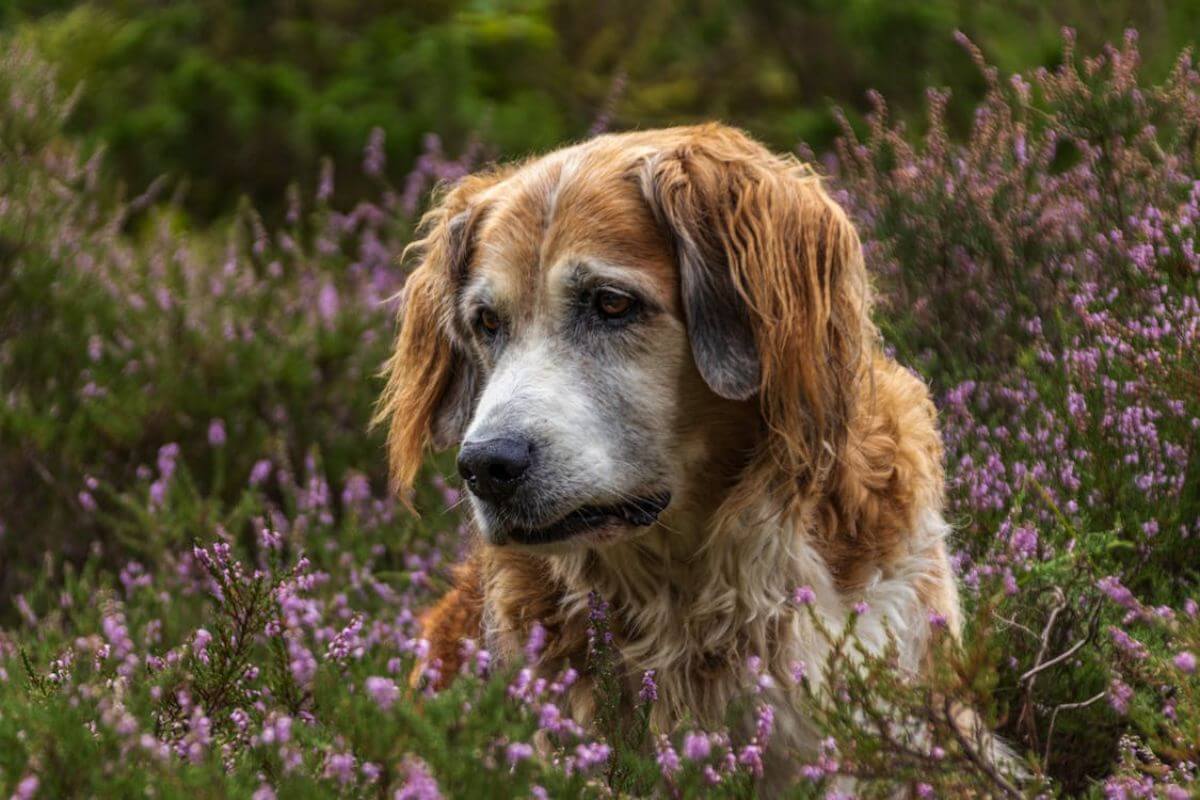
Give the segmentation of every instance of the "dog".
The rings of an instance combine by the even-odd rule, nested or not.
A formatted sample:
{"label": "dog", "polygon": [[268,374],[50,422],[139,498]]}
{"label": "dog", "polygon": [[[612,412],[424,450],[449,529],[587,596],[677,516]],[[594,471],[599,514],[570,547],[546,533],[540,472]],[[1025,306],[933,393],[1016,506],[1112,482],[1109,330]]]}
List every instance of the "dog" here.
{"label": "dog", "polygon": [[[590,596],[606,602],[615,651],[631,694],[650,669],[658,682],[650,723],[665,732],[681,721],[714,726],[757,679],[777,710],[773,748],[813,754],[819,739],[803,713],[791,671],[799,662],[819,666],[832,645],[814,627],[814,613],[833,624],[857,613],[855,633],[869,650],[896,644],[902,667],[916,675],[928,666],[935,625],[958,637],[962,614],[945,542],[943,448],[928,390],[921,380],[886,355],[871,316],[871,292],[857,230],[814,172],[793,157],[776,155],[736,128],[708,124],[601,136],[530,160],[473,175],[442,191],[410,247],[420,260],[402,289],[401,322],[377,415],[388,427],[389,463],[397,491],[407,497],[427,449],[460,446],[456,464],[469,496],[476,542],[456,572],[454,588],[422,618],[429,657],[414,673],[444,686],[460,669],[464,639],[477,640],[501,663],[518,663],[534,624],[546,631],[538,668],[550,673],[587,659]],[[596,714],[587,675],[570,689],[570,712],[584,723]]]}

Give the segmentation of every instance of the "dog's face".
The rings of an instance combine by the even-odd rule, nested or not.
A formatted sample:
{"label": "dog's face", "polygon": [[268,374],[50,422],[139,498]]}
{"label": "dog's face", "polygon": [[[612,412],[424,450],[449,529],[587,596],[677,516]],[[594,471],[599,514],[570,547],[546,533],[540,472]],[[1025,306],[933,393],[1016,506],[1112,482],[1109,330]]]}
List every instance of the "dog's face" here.
{"label": "dog's face", "polygon": [[[426,440],[460,446],[457,462],[479,527],[488,543],[562,548],[620,541],[723,485],[760,450],[760,431],[772,427],[776,391],[765,380],[789,375],[794,393],[809,393],[805,420],[818,429],[828,400],[827,364],[780,364],[780,358],[827,358],[842,332],[835,329],[829,293],[841,279],[832,253],[809,274],[776,274],[809,253],[818,257],[839,242],[830,221],[842,220],[814,183],[807,191],[789,163],[770,156],[739,133],[716,127],[603,137],[512,169],[471,179],[451,192],[429,219],[423,261],[406,288],[404,319],[382,412],[390,416],[393,465],[406,481]],[[790,312],[816,317],[781,326],[813,353],[773,345],[779,324],[763,325],[764,315]],[[805,234],[800,217],[811,211],[813,229]]]}
{"label": "dog's face", "polygon": [[476,230],[473,262],[455,298],[454,322],[465,348],[463,369],[474,372],[478,395],[462,436],[458,463],[481,531],[489,542],[531,544],[605,542],[652,523],[678,493],[683,393],[704,390],[695,373],[679,298],[678,274],[670,245],[634,184],[613,169],[609,160],[583,151],[548,157],[505,181],[491,192],[488,214]]}

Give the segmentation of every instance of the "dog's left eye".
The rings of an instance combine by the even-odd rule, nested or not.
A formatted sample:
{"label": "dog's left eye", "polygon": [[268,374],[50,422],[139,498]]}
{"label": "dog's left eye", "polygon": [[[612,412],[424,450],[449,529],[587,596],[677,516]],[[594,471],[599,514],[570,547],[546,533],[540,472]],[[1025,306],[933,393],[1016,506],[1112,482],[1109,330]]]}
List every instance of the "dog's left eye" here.
{"label": "dog's left eye", "polygon": [[491,338],[495,336],[499,333],[502,323],[498,314],[493,310],[489,308],[483,308],[478,313],[476,319],[476,326],[486,338]]}
{"label": "dog's left eye", "polygon": [[596,291],[594,303],[597,312],[604,320],[617,321],[627,318],[635,311],[637,304],[636,298],[631,295],[621,291],[609,288],[603,288]]}

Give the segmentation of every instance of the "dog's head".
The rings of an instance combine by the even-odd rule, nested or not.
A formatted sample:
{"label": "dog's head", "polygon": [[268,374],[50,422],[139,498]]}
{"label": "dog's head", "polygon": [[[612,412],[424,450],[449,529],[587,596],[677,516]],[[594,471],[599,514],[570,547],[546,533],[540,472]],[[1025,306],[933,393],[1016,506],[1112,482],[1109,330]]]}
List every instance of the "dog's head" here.
{"label": "dog's head", "polygon": [[712,504],[754,466],[769,464],[785,484],[819,481],[841,449],[867,322],[865,274],[855,231],[813,174],[793,159],[775,156],[737,130],[713,125],[601,137],[520,165],[470,177],[444,193],[422,224],[423,237],[413,246],[422,261],[409,278],[402,299],[402,322],[378,416],[388,422],[392,473],[402,491],[411,484],[426,448],[460,445],[458,462],[482,534],[491,544],[589,544],[617,540],[654,523],[665,509]]}

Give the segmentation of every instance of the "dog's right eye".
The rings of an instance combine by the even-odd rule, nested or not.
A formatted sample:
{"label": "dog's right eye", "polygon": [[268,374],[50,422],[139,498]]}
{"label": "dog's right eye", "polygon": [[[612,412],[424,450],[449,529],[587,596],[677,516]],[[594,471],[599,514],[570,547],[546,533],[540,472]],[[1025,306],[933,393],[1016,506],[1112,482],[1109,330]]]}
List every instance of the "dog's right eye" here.
{"label": "dog's right eye", "polygon": [[626,324],[638,310],[639,304],[636,297],[624,291],[607,287],[602,287],[595,292],[592,301],[596,313],[607,325],[618,326]]}
{"label": "dog's right eye", "polygon": [[499,315],[493,310],[489,308],[484,308],[479,311],[476,321],[476,325],[483,336],[490,338],[495,336],[500,330],[502,324]]}

